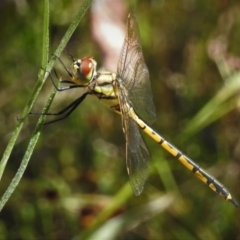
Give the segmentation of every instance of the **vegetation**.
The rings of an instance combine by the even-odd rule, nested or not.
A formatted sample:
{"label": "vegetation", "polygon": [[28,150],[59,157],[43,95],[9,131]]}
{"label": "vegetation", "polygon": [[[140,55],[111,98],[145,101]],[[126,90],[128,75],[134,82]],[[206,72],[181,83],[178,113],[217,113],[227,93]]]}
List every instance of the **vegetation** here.
{"label": "vegetation", "polygon": [[[134,196],[129,185],[125,162],[125,142],[121,127],[121,119],[93,97],[88,97],[68,119],[42,128],[44,118],[37,116],[30,116],[17,122],[17,117],[23,116],[31,109],[36,112],[47,111],[53,98],[51,112],[58,112],[81,94],[79,89],[55,94],[52,84],[48,76],[54,66],[61,77],[67,79],[67,75],[52,54],[60,55],[64,48],[76,58],[93,54],[101,67],[101,54],[92,38],[91,30],[90,11],[86,8],[91,1],[78,1],[52,0],[49,6],[47,1],[11,2],[0,5],[2,22],[0,43],[1,47],[0,70],[1,88],[0,92],[1,124],[0,132],[2,141],[0,148],[5,160],[0,162],[1,198],[0,239],[105,239],[225,239],[240,239],[239,210],[229,203],[224,201],[148,137],[143,135],[151,154],[152,170],[143,192],[139,197]],[[240,87],[240,3],[236,1],[126,1],[127,9],[132,9],[138,17],[144,55],[150,74],[154,100],[157,112],[157,119],[152,127],[225,185],[240,203],[239,185],[240,137],[239,93]],[[61,56],[70,68],[71,62],[63,52]],[[11,146],[6,149],[11,138],[14,147],[11,153]],[[13,142],[12,131],[17,140]]]}

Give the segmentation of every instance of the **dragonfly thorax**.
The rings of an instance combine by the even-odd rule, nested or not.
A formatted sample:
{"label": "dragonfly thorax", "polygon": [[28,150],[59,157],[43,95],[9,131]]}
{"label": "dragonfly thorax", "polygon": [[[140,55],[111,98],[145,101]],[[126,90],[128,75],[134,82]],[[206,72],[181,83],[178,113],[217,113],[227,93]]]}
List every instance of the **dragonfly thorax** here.
{"label": "dragonfly thorax", "polygon": [[96,73],[97,62],[91,57],[85,57],[81,59],[77,59],[73,64],[73,74],[72,81],[77,84],[87,84],[92,81],[92,79],[96,76],[97,72]]}
{"label": "dragonfly thorax", "polygon": [[111,108],[115,109],[119,104],[118,99],[118,92],[116,86],[115,87],[116,81],[116,74],[111,72],[98,72],[94,79],[89,83],[88,87],[91,92],[99,98],[103,103],[107,105]]}

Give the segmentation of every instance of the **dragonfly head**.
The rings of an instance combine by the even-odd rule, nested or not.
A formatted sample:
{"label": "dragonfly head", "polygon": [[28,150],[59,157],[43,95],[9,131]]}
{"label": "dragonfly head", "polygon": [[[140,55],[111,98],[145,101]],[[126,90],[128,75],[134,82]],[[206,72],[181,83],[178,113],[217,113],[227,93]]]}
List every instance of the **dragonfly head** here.
{"label": "dragonfly head", "polygon": [[81,84],[88,85],[89,82],[93,79],[97,72],[96,71],[97,63],[93,58],[88,56],[81,59],[77,59],[77,60],[73,62],[73,77],[74,75],[73,81],[77,83],[77,84]]}

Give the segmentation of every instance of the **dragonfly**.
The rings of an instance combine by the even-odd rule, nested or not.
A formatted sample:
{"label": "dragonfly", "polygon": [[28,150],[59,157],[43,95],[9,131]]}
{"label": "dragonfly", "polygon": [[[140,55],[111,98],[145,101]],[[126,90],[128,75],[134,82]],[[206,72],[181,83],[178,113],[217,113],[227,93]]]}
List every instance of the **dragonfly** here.
{"label": "dragonfly", "polygon": [[52,82],[57,91],[63,91],[75,88],[85,88],[86,90],[82,95],[58,113],[46,113],[46,115],[61,115],[54,120],[44,123],[47,124],[52,123],[63,119],[69,116],[81,103],[85,99],[87,95],[94,95],[101,101],[110,107],[112,110],[121,115],[122,127],[126,142],[126,163],[130,184],[135,195],[140,195],[143,190],[145,182],[147,178],[150,166],[150,154],[143,140],[139,130],[140,129],[154,140],[188,169],[194,173],[200,180],[209,186],[212,190],[237,207],[238,207],[237,201],[232,197],[230,193],[222,184],[174,146],[149,126],[154,121],[156,116],[151,89],[148,69],[145,63],[142,48],[140,42],[140,34],[135,14],[129,13],[127,21],[127,27],[126,34],[121,51],[116,73],[104,71],[97,71],[97,63],[93,58],[88,56],[80,59],[76,59],[70,55],[73,61],[72,71],[68,69],[61,59],[57,57],[61,64],[67,72],[70,78],[69,80],[61,80],[61,83],[66,83],[69,85],[64,87],[59,87],[51,77]]}

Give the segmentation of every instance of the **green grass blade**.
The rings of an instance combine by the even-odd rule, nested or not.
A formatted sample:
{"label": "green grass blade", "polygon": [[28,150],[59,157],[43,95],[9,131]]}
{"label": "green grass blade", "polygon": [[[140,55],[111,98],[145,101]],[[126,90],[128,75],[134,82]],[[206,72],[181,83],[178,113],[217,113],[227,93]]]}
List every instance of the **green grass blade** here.
{"label": "green grass blade", "polygon": [[[48,60],[48,56],[49,48],[48,50],[49,45],[48,40],[49,42],[49,25],[48,27],[49,21],[49,4],[48,0],[45,0],[44,5],[44,17],[43,34],[44,38],[43,39],[43,43],[42,62],[43,66],[45,66]],[[16,127],[12,134],[10,141],[9,141],[7,146],[0,163],[0,180],[1,180],[4,170],[15,143],[21,130],[23,126],[23,122],[24,118],[18,122]],[[45,75],[45,79],[43,76],[45,71],[41,70],[40,69],[37,82],[31,95],[24,108],[22,115],[23,116],[27,115],[30,110],[32,107],[41,89],[47,77],[47,75]]]}
{"label": "green grass blade", "polygon": [[[9,186],[3,196],[0,202],[0,212],[8,200],[11,195],[17,186],[23,175],[25,171],[31,156],[33,152],[40,135],[42,126],[46,117],[47,116],[41,115],[41,117],[39,119],[34,131],[29,143],[26,151],[19,168],[16,174],[12,180]],[[52,102],[56,93],[56,90],[54,89],[45,107],[44,108],[43,113],[46,113],[49,109]]]}
{"label": "green grass blade", "polygon": [[99,227],[92,230],[87,236],[82,234],[76,237],[76,239],[89,239],[93,240],[98,239],[116,239],[123,231],[130,230],[143,222],[148,220],[166,210],[174,201],[174,196],[170,195],[165,195],[161,197],[157,197],[156,199],[152,200],[141,206],[135,208],[127,212],[117,216],[113,218],[107,219],[99,225]]}
{"label": "green grass blade", "polygon": [[77,239],[79,238],[82,239],[89,239],[89,237],[93,232],[98,231],[96,230],[102,226],[102,225],[110,216],[114,214],[114,212],[127,202],[133,194],[129,184],[130,183],[126,183],[118,192],[113,198],[111,202],[112,203],[109,203],[107,207],[102,210],[100,214],[99,214],[90,228],[86,230],[81,233],[81,236],[78,236]]}
{"label": "green grass blade", "polygon": [[46,66],[48,61],[49,51],[49,1],[47,0],[45,0],[44,9],[44,13],[43,30],[43,43],[42,60],[42,66]]}
{"label": "green grass blade", "polygon": [[236,72],[235,74],[230,77],[229,78],[224,85],[214,97],[202,108],[188,124],[187,127],[184,132],[187,136],[193,135],[194,134],[202,129],[212,122],[223,116],[223,112],[225,114],[230,111],[234,108],[234,102],[236,103],[235,108],[238,104],[236,99],[230,99],[233,98],[238,98],[238,96],[236,95],[239,91],[240,87],[240,73]]}
{"label": "green grass blade", "polygon": [[[46,66],[45,70],[41,69],[38,76],[38,80],[30,97],[25,106],[23,111],[22,116],[26,116],[30,111],[49,74],[53,67],[55,61],[55,57],[50,58],[52,59],[48,63],[49,43],[49,1],[45,0],[44,11],[43,37],[42,66]],[[3,196],[0,202],[0,210],[1,210],[9,198],[16,187],[22,176],[25,170],[31,156],[33,152],[35,146],[39,138],[42,125],[44,121],[44,116],[40,117],[28,146],[21,164],[19,169],[16,174],[7,190]],[[68,29],[58,47],[56,50],[54,55],[59,56],[65,47],[68,41],[77,27],[82,18],[89,7],[92,1],[90,0],[86,0],[71,24]],[[8,160],[23,125],[24,118],[19,120],[19,121],[13,133],[4,153],[0,163],[0,179],[1,179]],[[48,110],[55,95],[55,90],[51,95],[44,110],[44,112]]]}

